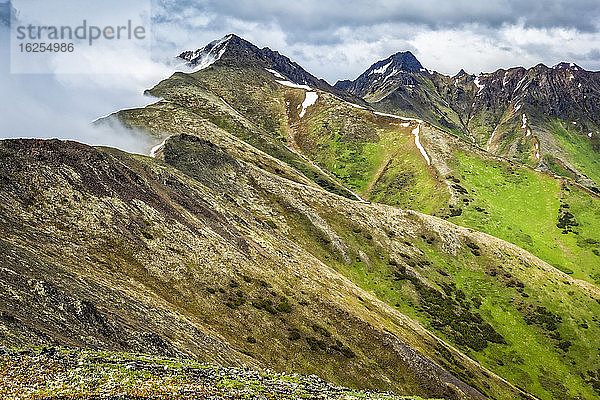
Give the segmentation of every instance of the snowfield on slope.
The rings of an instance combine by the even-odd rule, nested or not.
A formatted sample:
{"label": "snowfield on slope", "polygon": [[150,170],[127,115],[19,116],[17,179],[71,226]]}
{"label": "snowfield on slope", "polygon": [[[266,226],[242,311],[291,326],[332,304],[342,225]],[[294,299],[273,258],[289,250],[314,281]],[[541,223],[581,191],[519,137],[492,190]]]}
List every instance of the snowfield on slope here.
{"label": "snowfield on slope", "polygon": [[421,125],[420,123],[417,127],[412,130],[412,132],[415,137],[415,144],[420,151],[427,163],[427,165],[431,165],[431,162],[429,157],[424,148],[421,144],[419,138],[419,136]]}
{"label": "snowfield on slope", "polygon": [[155,146],[151,149],[149,155],[154,158],[156,156],[156,152],[165,145],[166,141],[171,137],[169,136],[162,141],[162,142]]}
{"label": "snowfield on slope", "polygon": [[318,98],[318,94],[315,92],[307,91],[305,95],[305,98],[302,104],[301,103],[302,109],[299,115],[299,119],[303,117],[305,113],[307,108],[312,105],[316,102]]}
{"label": "snowfield on slope", "polygon": [[265,68],[268,72],[272,73],[275,77],[280,79],[276,79],[276,82],[282,85],[294,88],[299,88],[307,90],[312,90],[312,88],[307,85],[299,84],[290,81],[285,78],[282,74],[275,70]]}

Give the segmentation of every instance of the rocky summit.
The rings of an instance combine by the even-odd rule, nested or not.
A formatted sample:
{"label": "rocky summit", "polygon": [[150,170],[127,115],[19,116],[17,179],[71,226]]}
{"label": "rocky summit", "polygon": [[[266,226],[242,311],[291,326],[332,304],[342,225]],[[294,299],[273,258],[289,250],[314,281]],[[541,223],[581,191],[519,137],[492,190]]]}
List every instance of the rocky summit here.
{"label": "rocky summit", "polygon": [[354,81],[339,81],[335,86],[366,99],[376,110],[424,119],[440,128],[454,134],[493,154],[561,176],[568,176],[598,193],[600,189],[600,179],[597,155],[600,149],[600,72],[587,71],[573,63],[562,62],[551,68],[541,64],[528,69],[517,67],[473,75],[461,70],[455,77],[425,70],[410,52],[393,55],[374,64]]}
{"label": "rocky summit", "polygon": [[600,395],[600,213],[596,74],[564,62],[554,67],[514,68],[474,76],[463,71],[452,77],[426,70],[410,52],[400,52],[374,64],[356,80],[329,85],[277,51],[258,47],[235,35],[228,35],[202,47],[179,54],[191,70],[173,74],[145,91],[159,100],[145,107],[122,110],[95,122],[100,125],[118,123],[142,133],[152,145],[144,155],[61,140],[14,139],[0,141],[0,394],[6,398],[399,399],[597,399]]}

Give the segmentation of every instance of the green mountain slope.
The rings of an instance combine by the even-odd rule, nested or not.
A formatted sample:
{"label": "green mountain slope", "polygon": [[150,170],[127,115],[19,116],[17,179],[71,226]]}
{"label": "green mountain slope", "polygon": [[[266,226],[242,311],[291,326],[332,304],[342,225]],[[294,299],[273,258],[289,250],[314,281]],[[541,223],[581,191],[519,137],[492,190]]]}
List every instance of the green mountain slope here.
{"label": "green mountain slope", "polygon": [[[424,119],[439,128],[455,134],[490,152],[530,166],[569,177],[595,191],[600,192],[600,166],[598,159],[598,142],[600,138],[600,72],[588,72],[573,64],[561,63],[551,68],[541,64],[529,69],[521,68],[501,69],[492,73],[483,73],[477,76],[467,74],[462,70],[453,77],[425,70],[411,53],[399,53],[374,64],[354,81],[340,81],[335,86],[364,98],[377,110]],[[418,67],[408,68],[400,62],[407,57]],[[382,63],[389,63],[390,67],[382,69]]]}
{"label": "green mountain slope", "polygon": [[289,63],[243,43],[243,47],[228,47],[213,64],[192,74],[178,73],[148,91],[163,100],[142,109],[120,111],[113,117],[156,138],[155,158],[131,155],[112,149],[93,149],[74,143],[5,140],[0,147],[0,207],[3,253],[2,342],[15,346],[56,342],[69,345],[180,355],[226,364],[260,366],[307,374],[314,373],[337,384],[427,397],[512,399],[533,396],[543,399],[598,398],[600,289],[593,283],[598,271],[598,198],[580,185],[490,154],[426,122],[379,114],[333,92],[305,85],[315,82]]}
{"label": "green mountain slope", "polygon": [[483,365],[541,398],[595,397],[588,384],[596,367],[598,289],[561,273],[514,246],[433,217],[380,205],[356,202],[282,178],[233,157],[229,150],[196,136],[176,136],[168,140],[160,155],[167,164],[107,149],[101,151],[61,142],[9,141],[2,143],[3,317],[3,342],[14,345],[52,342],[121,350],[148,350],[168,354],[187,354],[209,361],[269,366],[279,370],[315,373],[334,382],[355,387],[392,389],[404,394],[456,397],[444,381],[477,398],[476,394],[418,353],[422,354],[490,398],[514,398],[515,391],[414,323],[409,316]]}
{"label": "green mountain slope", "polygon": [[[227,57],[223,60],[191,75],[178,73],[148,91],[164,100],[145,109],[122,111],[117,115],[125,124],[152,131],[160,137],[183,132],[191,134],[218,129],[228,132],[302,172],[304,176],[329,191],[354,198],[344,187],[366,200],[407,208],[439,216],[512,242],[577,278],[596,283],[600,275],[600,248],[597,242],[600,221],[593,211],[600,207],[598,197],[575,184],[495,157],[427,123],[382,115],[346,102],[330,93],[317,90],[318,99],[300,116],[307,89],[284,86],[263,64]],[[565,209],[561,204],[569,205],[578,225],[576,229],[565,229],[560,219]],[[591,152],[581,164],[596,165]],[[426,156],[417,148],[415,132]],[[479,176],[467,172],[477,167]],[[529,212],[537,207],[545,207],[538,212]],[[481,168],[492,164],[498,168]]]}
{"label": "green mountain slope", "polygon": [[[1,144],[2,184],[2,343],[11,346],[53,343],[113,350],[140,351],[171,355],[186,354],[201,360],[235,365],[266,366],[279,370],[313,373],[351,387],[393,389],[402,393],[453,398],[483,398],[472,385],[510,399],[517,391],[421,328],[418,324],[355,285],[331,267],[358,254],[325,219],[328,208],[354,212],[363,220],[370,207],[279,177],[236,159],[224,149],[194,136],[178,136],[167,141],[163,155],[188,176],[172,167],[143,156],[133,156],[110,149],[98,150],[74,143],[34,141],[6,141]],[[458,379],[438,365],[449,357]],[[409,223],[412,217],[391,208],[392,213]],[[346,224],[356,226],[349,217],[338,216]],[[313,251],[333,261],[325,263]]]}

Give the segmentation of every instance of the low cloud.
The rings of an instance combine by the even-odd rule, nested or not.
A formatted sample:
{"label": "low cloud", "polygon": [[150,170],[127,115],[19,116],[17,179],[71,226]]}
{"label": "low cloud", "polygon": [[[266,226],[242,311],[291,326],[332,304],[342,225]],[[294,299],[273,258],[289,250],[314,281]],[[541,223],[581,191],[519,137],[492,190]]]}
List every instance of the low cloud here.
{"label": "low cloud", "polygon": [[[78,65],[68,65],[71,59],[56,57],[47,69],[58,71],[70,70],[87,72],[74,74],[60,73],[28,74],[11,73],[8,61],[10,57],[10,36],[6,22],[11,11],[7,3],[0,3],[0,20],[5,21],[0,26],[0,79],[0,118],[1,122],[0,139],[23,137],[28,138],[53,138],[77,140],[91,145],[102,145],[116,147],[127,151],[146,154],[155,143],[144,133],[124,127],[115,121],[100,126],[92,124],[94,120],[124,108],[142,107],[158,100],[143,96],[143,91],[171,75],[175,70],[173,57],[153,60],[144,52],[131,47],[115,49],[105,46],[97,45],[79,48],[81,57],[77,58]],[[121,73],[105,73],[111,68]],[[115,59],[118,65],[115,69]]]}
{"label": "low cloud", "polygon": [[[75,66],[86,69],[87,74],[62,74],[22,75],[9,73],[8,33],[6,25],[15,10],[0,0],[0,64],[0,117],[2,121],[0,137],[54,137],[75,139],[94,145],[111,145],[130,151],[144,153],[152,146],[143,134],[117,127],[93,129],[89,122],[119,109],[143,106],[154,100],[142,97],[143,90],[170,76],[177,69],[172,58],[183,50],[196,49],[229,33],[237,33],[260,47],[267,46],[288,56],[312,73],[333,83],[339,79],[353,79],[375,62],[399,51],[411,50],[426,68],[453,75],[462,68],[472,73],[485,72],[516,66],[530,67],[541,62],[550,65],[563,61],[574,62],[590,70],[600,70],[600,4],[597,0],[507,1],[494,0],[482,3],[469,1],[413,0],[402,2],[383,0],[377,2],[313,1],[285,3],[260,0],[254,2],[230,1],[153,0],[151,32],[153,41],[151,54],[127,50],[112,54],[116,50],[99,46],[87,50],[85,64]],[[105,74],[115,56],[123,73]]]}
{"label": "low cloud", "polygon": [[529,0],[495,0],[477,3],[470,1],[412,0],[401,2],[384,0],[376,2],[354,2],[350,4],[340,0],[326,2],[311,0],[288,3],[261,0],[250,3],[242,1],[184,0],[177,1],[157,0],[154,12],[154,29],[158,43],[168,43],[179,50],[197,48],[205,43],[229,33],[237,33],[261,47],[268,46],[287,55],[314,74],[333,83],[339,79],[353,79],[373,63],[398,51],[411,50],[427,68],[454,75],[460,68],[473,72],[488,71],[520,65],[528,67],[542,62],[550,65],[564,60],[575,62],[588,69],[597,70],[600,66],[591,52],[600,41],[600,3],[596,0],[555,0],[544,2]]}

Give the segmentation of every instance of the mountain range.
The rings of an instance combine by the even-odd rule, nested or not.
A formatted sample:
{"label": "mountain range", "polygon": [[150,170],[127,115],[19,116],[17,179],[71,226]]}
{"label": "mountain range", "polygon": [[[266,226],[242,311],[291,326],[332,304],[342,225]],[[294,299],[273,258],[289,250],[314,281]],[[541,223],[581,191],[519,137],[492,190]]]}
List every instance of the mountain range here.
{"label": "mountain range", "polygon": [[600,398],[600,199],[598,74],[570,64],[509,69],[474,76],[461,71],[454,78],[425,69],[411,52],[397,53],[372,65],[354,81],[341,81],[332,86],[283,55],[230,34],[199,49],[179,54],[193,72],[177,72],[145,92],[160,99],[147,107],[118,111],[96,123],[118,123],[143,132],[157,144],[145,156],[67,141],[22,139],[0,141],[0,260],[0,344],[7,347],[56,346],[190,358],[201,362],[319,376],[337,385],[428,398],[465,399],[591,399]]}

